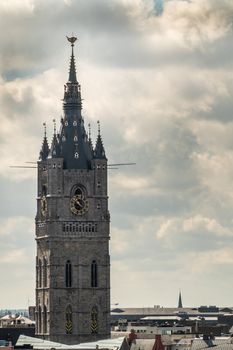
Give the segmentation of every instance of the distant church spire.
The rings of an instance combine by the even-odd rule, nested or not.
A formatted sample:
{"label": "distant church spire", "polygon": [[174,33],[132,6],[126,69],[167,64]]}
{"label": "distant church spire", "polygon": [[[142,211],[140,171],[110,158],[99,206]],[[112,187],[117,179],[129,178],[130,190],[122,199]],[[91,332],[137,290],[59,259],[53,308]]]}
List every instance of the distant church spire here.
{"label": "distant church spire", "polygon": [[44,129],[44,136],[42,146],[40,153],[40,157],[39,158],[44,161],[45,160],[47,159],[49,152],[49,147],[48,143],[47,138],[46,123],[45,122],[43,123]]}
{"label": "distant church spire", "polygon": [[179,291],[179,295],[178,304],[178,308],[183,308],[182,301],[181,291]]}

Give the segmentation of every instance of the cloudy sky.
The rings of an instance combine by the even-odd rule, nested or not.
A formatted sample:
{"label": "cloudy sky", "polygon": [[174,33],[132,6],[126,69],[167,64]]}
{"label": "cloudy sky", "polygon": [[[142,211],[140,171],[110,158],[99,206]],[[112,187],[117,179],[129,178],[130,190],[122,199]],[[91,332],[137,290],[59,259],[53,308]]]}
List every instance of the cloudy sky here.
{"label": "cloudy sky", "polygon": [[232,306],[233,272],[233,10],[233,0],[0,0],[0,196],[1,200],[0,221],[0,308],[26,307],[34,302],[34,270],[35,256],[34,223],[36,198],[36,169],[13,169],[8,166],[37,160],[43,134],[43,121],[48,123],[48,134],[52,134],[52,118],[59,122],[62,112],[63,84],[67,82],[70,48],[64,36],[74,33],[80,39],[75,49],[79,81],[82,85],[83,111],[86,125],[90,121],[94,139],[96,134],[96,121],[100,120],[105,148],[110,162],[136,162],[135,166],[112,170],[109,175],[109,199],[111,215],[111,266],[112,302],[124,306],[177,306],[179,288],[183,295],[183,305],[190,306],[211,304]]}

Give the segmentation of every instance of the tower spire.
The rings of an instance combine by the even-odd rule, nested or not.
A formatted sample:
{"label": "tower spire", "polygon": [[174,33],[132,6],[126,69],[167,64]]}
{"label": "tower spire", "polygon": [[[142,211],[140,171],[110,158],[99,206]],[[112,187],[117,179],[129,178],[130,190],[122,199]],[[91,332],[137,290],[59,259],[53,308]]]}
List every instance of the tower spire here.
{"label": "tower spire", "polygon": [[75,60],[74,55],[74,45],[77,39],[74,35],[66,38],[71,45],[71,56],[70,63],[68,80],[64,87],[64,97],[63,102],[64,118],[62,122],[60,133],[57,136],[60,148],[60,152],[64,160],[64,167],[71,169],[90,169],[92,165],[91,164],[93,157],[93,150],[89,142],[87,134],[85,129],[84,122],[81,112],[82,107],[81,88],[76,76]]}
{"label": "tower spire", "polygon": [[76,42],[77,38],[73,36],[71,37],[67,37],[67,39],[71,44],[71,53],[70,64],[68,82],[65,84],[64,89],[64,97],[63,101],[64,101],[63,105],[64,111],[68,111],[72,110],[73,111],[75,109],[80,111],[82,108],[81,93],[81,89],[80,85],[77,80],[76,74],[76,70],[74,52],[74,43]]}
{"label": "tower spire", "polygon": [[67,37],[67,39],[71,44],[72,50],[70,63],[69,78],[68,82],[71,83],[77,83],[76,70],[75,63],[74,52],[73,47],[74,49],[74,44],[77,39],[77,38],[73,36],[71,37]]}

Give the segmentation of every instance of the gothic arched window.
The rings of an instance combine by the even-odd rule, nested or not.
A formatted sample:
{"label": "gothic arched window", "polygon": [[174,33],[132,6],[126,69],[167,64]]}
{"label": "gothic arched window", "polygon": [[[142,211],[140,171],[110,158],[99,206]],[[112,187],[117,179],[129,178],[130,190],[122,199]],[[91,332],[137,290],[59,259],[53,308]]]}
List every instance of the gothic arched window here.
{"label": "gothic arched window", "polygon": [[38,287],[41,288],[42,286],[42,263],[40,258],[38,261]]}
{"label": "gothic arched window", "polygon": [[70,260],[67,260],[65,268],[65,283],[66,287],[71,287],[72,285],[72,266]]}
{"label": "gothic arched window", "polygon": [[98,273],[97,264],[95,260],[93,260],[91,266],[91,287],[98,287]]}
{"label": "gothic arched window", "polygon": [[41,329],[42,323],[41,324],[42,320],[42,314],[41,307],[39,304],[38,311],[38,323],[37,327],[39,335],[41,333]]}
{"label": "gothic arched window", "polygon": [[98,310],[96,306],[94,306],[91,311],[91,333],[96,334],[98,333]]}
{"label": "gothic arched window", "polygon": [[66,319],[65,328],[66,334],[72,334],[72,309],[70,305],[66,308],[65,321]]}
{"label": "gothic arched window", "polygon": [[47,260],[44,256],[43,263],[43,284],[44,282],[43,286],[46,287],[47,287]]}
{"label": "gothic arched window", "polygon": [[43,315],[43,333],[47,333],[47,308],[44,304]]}

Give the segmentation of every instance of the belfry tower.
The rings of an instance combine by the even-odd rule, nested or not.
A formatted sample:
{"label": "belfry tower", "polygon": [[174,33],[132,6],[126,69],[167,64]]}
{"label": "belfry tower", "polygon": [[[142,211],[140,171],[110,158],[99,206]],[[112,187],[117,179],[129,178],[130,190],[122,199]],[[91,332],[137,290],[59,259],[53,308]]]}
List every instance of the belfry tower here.
{"label": "belfry tower", "polygon": [[82,108],[81,89],[76,76],[75,60],[73,50],[76,37],[67,38],[71,44],[72,51],[71,56],[68,81],[64,88],[63,109],[64,113],[58,134],[54,123],[54,133],[50,148],[48,144],[45,124],[45,132],[38,163],[38,185],[36,227],[37,254],[36,261],[36,336],[66,344],[72,344],[110,337],[110,268],[109,245],[109,226],[110,218],[108,208],[107,181],[107,161],[98,123],[98,134],[96,144],[93,149],[90,133],[86,132],[81,112]]}

